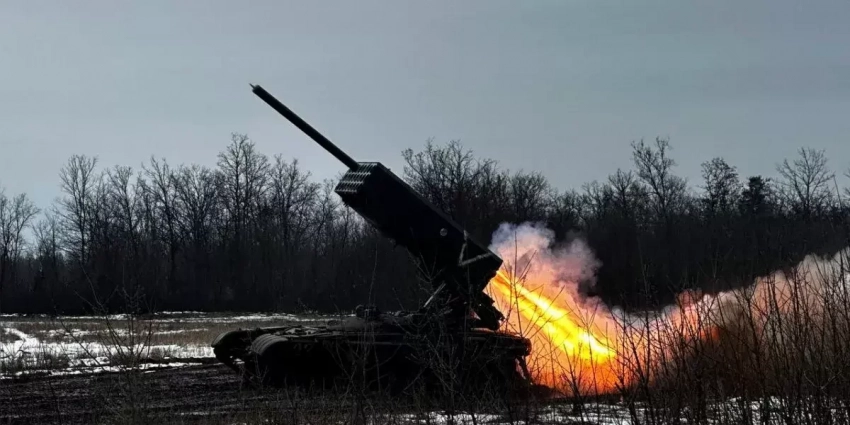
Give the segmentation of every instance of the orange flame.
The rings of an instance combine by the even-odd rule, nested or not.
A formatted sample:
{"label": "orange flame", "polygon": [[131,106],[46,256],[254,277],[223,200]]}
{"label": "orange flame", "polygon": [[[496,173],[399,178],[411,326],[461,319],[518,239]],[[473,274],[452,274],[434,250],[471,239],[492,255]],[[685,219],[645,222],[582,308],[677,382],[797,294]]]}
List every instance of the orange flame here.
{"label": "orange flame", "polygon": [[[735,344],[752,343],[752,350],[769,350],[784,343],[790,320],[823,321],[826,309],[835,290],[850,288],[850,275],[843,266],[850,257],[850,248],[835,255],[831,260],[812,256],[797,265],[791,274],[779,272],[758,279],[749,286],[712,295],[695,292],[680,293],[675,303],[662,309],[627,313],[607,306],[599,299],[586,299],[580,295],[578,282],[591,277],[596,263],[584,244],[552,248],[555,233],[532,225],[506,226],[495,233],[493,246],[502,258],[516,257],[512,264],[507,263],[488,284],[487,291],[506,318],[501,330],[528,338],[532,344],[532,350],[527,360],[532,380],[568,395],[610,394],[637,385],[663,383],[675,378],[679,367],[702,353],[737,348]],[[523,269],[522,279],[512,278],[516,268]],[[807,314],[800,319],[798,310],[804,310]],[[759,359],[771,354],[758,352]]]}
{"label": "orange flame", "polygon": [[556,389],[578,391],[585,393],[604,393],[613,390],[618,383],[618,376],[614,370],[617,353],[608,335],[593,325],[593,321],[579,316],[577,303],[568,297],[560,299],[542,284],[536,291],[510,278],[506,272],[500,270],[489,284],[490,292],[500,310],[506,313],[505,329],[531,339],[532,351],[528,361],[533,381]]}
{"label": "orange flame", "polygon": [[[488,285],[489,293],[506,317],[503,330],[529,338],[532,343],[532,351],[527,361],[534,381],[566,394],[609,394],[632,384],[636,370],[642,370],[644,374],[653,375],[653,364],[664,358],[663,352],[675,349],[678,339],[714,339],[716,328],[705,322],[709,312],[715,311],[714,297],[697,297],[691,294],[684,295],[678,309],[652,316],[643,324],[628,324],[624,317],[618,319],[606,308],[598,315],[592,301],[577,301],[573,293],[558,290],[539,274],[528,280],[513,280],[506,271],[500,270]],[[534,278],[542,280],[535,283]]]}

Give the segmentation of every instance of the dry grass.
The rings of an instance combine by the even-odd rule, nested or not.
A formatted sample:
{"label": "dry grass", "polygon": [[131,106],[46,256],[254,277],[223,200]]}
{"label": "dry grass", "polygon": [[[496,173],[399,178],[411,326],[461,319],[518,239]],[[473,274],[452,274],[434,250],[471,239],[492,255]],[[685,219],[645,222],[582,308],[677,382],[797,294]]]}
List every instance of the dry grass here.
{"label": "dry grass", "polygon": [[66,369],[71,366],[72,360],[68,354],[64,353],[58,353],[48,350],[35,349],[29,352],[19,352],[1,353],[0,358],[0,375],[10,375],[22,372]]}
{"label": "dry grass", "polygon": [[16,342],[14,341],[19,341],[20,339],[17,334],[12,333],[8,332],[4,328],[0,327],[0,344],[9,343]]}

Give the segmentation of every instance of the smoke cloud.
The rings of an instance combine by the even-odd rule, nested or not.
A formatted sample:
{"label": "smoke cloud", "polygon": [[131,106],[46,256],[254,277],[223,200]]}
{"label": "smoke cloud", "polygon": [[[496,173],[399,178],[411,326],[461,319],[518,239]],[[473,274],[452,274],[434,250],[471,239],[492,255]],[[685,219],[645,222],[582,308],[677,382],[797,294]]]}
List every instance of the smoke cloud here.
{"label": "smoke cloud", "polygon": [[494,232],[490,249],[497,253],[506,263],[513,273],[518,276],[534,276],[538,282],[540,278],[546,278],[549,284],[558,286],[574,297],[583,298],[585,293],[596,285],[596,274],[601,265],[592,250],[583,239],[569,234],[565,242],[557,244],[555,232],[540,223],[527,223],[517,224],[504,223]]}

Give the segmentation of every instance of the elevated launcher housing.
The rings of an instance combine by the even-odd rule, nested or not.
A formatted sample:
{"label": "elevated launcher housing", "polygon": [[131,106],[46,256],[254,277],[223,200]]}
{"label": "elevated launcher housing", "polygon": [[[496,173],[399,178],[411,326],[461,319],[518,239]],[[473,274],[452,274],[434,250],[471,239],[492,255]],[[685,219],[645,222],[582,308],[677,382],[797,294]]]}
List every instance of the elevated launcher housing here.
{"label": "elevated launcher housing", "polygon": [[252,92],[349,168],[334,190],[345,204],[353,209],[386,237],[407,249],[422,270],[426,270],[434,288],[432,295],[422,308],[427,310],[447,309],[455,317],[464,317],[474,313],[475,326],[497,331],[504,317],[494,306],[493,300],[483,291],[502,265],[502,259],[473,238],[455,221],[420,195],[411,187],[379,162],[357,162],[260,86],[251,84]]}

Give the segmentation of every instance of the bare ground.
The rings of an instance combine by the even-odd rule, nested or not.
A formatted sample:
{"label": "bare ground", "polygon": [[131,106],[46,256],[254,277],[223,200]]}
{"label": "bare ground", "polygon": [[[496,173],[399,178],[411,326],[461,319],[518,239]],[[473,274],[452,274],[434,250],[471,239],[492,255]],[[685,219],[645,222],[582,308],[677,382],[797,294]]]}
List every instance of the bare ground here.
{"label": "bare ground", "polygon": [[[387,401],[366,401],[359,410],[351,398],[338,395],[303,396],[286,390],[246,388],[242,386],[239,378],[233,371],[211,359],[192,359],[205,364],[185,367],[157,369],[135,374],[116,372],[82,375],[34,376],[13,380],[0,380],[0,424],[143,424],[201,424],[296,423],[391,423],[395,424],[436,423],[423,417],[430,409],[383,403]],[[529,423],[527,416],[524,420],[509,419],[505,412],[490,414],[483,410],[477,420],[468,418],[458,423]],[[522,417],[528,414],[520,409],[513,413]],[[545,423],[538,419],[529,422]]]}
{"label": "bare ground", "polygon": [[78,375],[30,377],[24,379],[0,381],[0,424],[50,423],[132,423],[134,418],[165,419],[169,423],[224,423],[250,412],[257,412],[263,405],[276,400],[276,393],[254,391],[240,388],[240,381],[233,371],[208,359],[204,359],[205,365],[155,370],[132,377],[121,373],[105,373],[93,375]]}
{"label": "bare ground", "polygon": [[[171,314],[139,322],[115,320],[107,324],[102,318],[84,317],[65,318],[62,322],[42,317],[4,317],[0,327],[0,340],[6,344],[6,363],[0,363],[0,388],[0,424],[136,424],[196,424],[307,423],[322,425],[332,423],[446,423],[443,410],[423,405],[419,399],[412,405],[394,400],[367,400],[355,392],[344,394],[323,393],[306,395],[292,390],[254,389],[243,386],[237,374],[204,352],[212,338],[220,332],[235,328],[250,328],[291,322],[316,321],[320,319],[287,315],[266,316],[208,315],[192,313],[183,315]],[[110,358],[98,358],[104,353],[76,353],[77,346],[121,348],[131,330],[136,337],[150,332],[149,348],[165,347],[167,352],[157,355],[152,351],[139,358],[141,369],[121,372],[122,362],[112,362]],[[543,423],[551,420],[526,420],[507,419],[504,411],[489,414],[477,405],[475,414],[457,423]],[[105,364],[91,366],[80,361],[96,359]],[[565,417],[559,411],[550,411],[550,416]],[[64,361],[46,361],[60,355]],[[9,361],[17,358],[21,364]]]}

